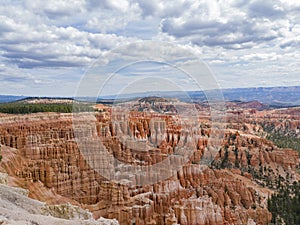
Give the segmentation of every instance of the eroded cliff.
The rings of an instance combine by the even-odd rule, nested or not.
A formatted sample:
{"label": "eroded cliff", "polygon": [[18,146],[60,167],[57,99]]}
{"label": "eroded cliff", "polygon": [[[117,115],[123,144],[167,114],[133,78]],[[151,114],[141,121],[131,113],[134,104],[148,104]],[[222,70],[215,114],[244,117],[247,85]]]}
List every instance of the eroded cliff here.
{"label": "eroded cliff", "polygon": [[[119,114],[111,115],[109,111],[96,113],[91,119],[87,114],[83,121],[94,120],[92,127],[89,123],[79,123],[83,130],[74,130],[74,119],[71,114],[42,113],[29,115],[0,117],[0,141],[3,146],[1,168],[11,176],[9,183],[13,185],[28,188],[30,197],[53,204],[71,203],[92,211],[95,218],[104,217],[118,220],[122,224],[137,224],[141,225],[152,224],[196,224],[200,225],[229,224],[268,224],[271,216],[267,209],[267,199],[277,181],[282,178],[291,182],[300,178],[295,170],[299,162],[297,151],[289,149],[280,149],[271,142],[258,135],[259,131],[252,124],[246,129],[235,129],[240,125],[233,120],[230,129],[223,130],[218,137],[222,136],[220,149],[216,149],[216,156],[211,165],[201,165],[210,143],[221,141],[211,134],[210,121],[205,118],[193,129],[186,129],[176,115],[148,114],[141,112],[134,112],[123,122],[124,118],[118,118]],[[152,169],[151,165],[155,165],[161,162],[169,162],[165,165],[184,165],[168,174],[167,179],[161,179],[162,175],[168,168]],[[131,166],[146,166],[150,168],[147,175],[138,170],[135,174],[127,173],[123,164]],[[185,148],[192,149],[192,154],[187,159],[180,150]],[[154,182],[149,181],[149,173]],[[116,159],[122,163],[116,164]]]}

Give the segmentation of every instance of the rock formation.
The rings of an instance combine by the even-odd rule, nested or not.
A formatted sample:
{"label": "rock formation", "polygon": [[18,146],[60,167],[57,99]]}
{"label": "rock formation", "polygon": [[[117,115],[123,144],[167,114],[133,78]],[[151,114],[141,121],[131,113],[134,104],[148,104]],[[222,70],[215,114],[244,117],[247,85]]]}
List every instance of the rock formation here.
{"label": "rock formation", "polygon": [[7,225],[19,225],[34,224],[39,225],[50,224],[62,224],[66,225],[70,224],[81,225],[118,225],[119,223],[115,220],[110,220],[102,218],[97,220],[93,219],[92,214],[88,211],[76,206],[71,205],[71,204],[51,205],[46,204],[39,201],[28,198],[28,191],[24,189],[20,188],[12,187],[5,185],[8,181],[8,175],[1,173],[0,192],[0,224]]}
{"label": "rock formation", "polygon": [[[272,217],[267,209],[267,198],[273,191],[273,187],[280,178],[291,181],[299,180],[299,175],[295,171],[299,163],[298,153],[291,149],[281,149],[261,136],[263,129],[259,123],[260,113],[243,109],[240,114],[228,114],[228,128],[218,135],[223,135],[220,148],[213,150],[217,153],[211,165],[201,165],[205,156],[210,149],[210,144],[219,142],[217,136],[213,136],[210,122],[206,116],[197,120],[198,124],[191,129],[186,129],[183,119],[173,114],[160,114],[156,112],[141,112],[135,111],[125,115],[117,109],[98,112],[93,116],[83,113],[77,121],[71,114],[41,113],[28,115],[4,116],[0,117],[0,140],[3,158],[0,165],[3,172],[7,172],[10,176],[9,184],[28,189],[30,197],[52,204],[64,204],[68,202],[91,211],[95,218],[117,219],[120,224],[139,225],[162,224],[214,225],[225,224],[268,224]],[[166,168],[152,169],[151,165],[155,165],[166,161],[168,166],[183,165],[171,171]],[[55,217],[69,205],[63,205],[58,207],[47,207]],[[127,173],[128,168],[136,165],[136,173]],[[192,149],[191,157],[185,157],[186,149]],[[165,172],[167,179],[160,179]],[[147,174],[142,168],[150,168]],[[200,115],[208,115],[204,110]],[[294,123],[288,127],[298,127]],[[243,119],[245,123],[239,124]]]}

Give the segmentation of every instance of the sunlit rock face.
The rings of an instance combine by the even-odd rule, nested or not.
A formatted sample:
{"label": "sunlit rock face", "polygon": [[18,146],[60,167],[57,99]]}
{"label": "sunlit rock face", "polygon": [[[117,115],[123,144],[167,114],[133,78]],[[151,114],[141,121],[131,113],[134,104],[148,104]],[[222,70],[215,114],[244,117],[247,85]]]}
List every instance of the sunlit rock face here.
{"label": "sunlit rock face", "polygon": [[71,225],[117,225],[119,224],[117,220],[112,220],[101,218],[95,220],[90,212],[79,207],[69,204],[49,205],[39,201],[27,197],[28,191],[24,189],[12,187],[6,185],[0,184],[0,223],[10,225],[22,225],[31,224],[42,225],[47,224],[54,225],[58,224]]}
{"label": "sunlit rock face", "polygon": [[[267,198],[273,192],[272,187],[280,177],[290,181],[299,180],[299,176],[295,171],[299,163],[298,153],[291,149],[280,149],[263,137],[263,128],[259,123],[262,116],[260,112],[245,110],[238,114],[230,114],[228,128],[223,130],[221,143],[212,163],[203,165],[203,159],[210,146],[219,141],[212,133],[210,120],[207,113],[199,105],[197,108],[203,116],[197,120],[198,124],[191,129],[186,129],[182,117],[177,116],[174,108],[169,108],[165,103],[155,107],[163,112],[135,110],[127,114],[128,118],[122,118],[123,112],[115,113],[109,109],[94,115],[82,114],[79,120],[74,122],[74,117],[70,114],[42,113],[18,116],[4,116],[0,118],[0,136],[2,160],[0,169],[9,174],[8,184],[28,188],[30,197],[52,204],[70,203],[90,210],[96,218],[104,217],[118,220],[120,224],[137,224],[141,225],[158,224],[185,224],[192,225],[235,224],[269,224],[271,216],[267,209]],[[137,168],[136,173],[126,172],[133,165]],[[153,168],[160,163],[165,163],[170,167]],[[185,157],[183,149],[191,150],[189,157]],[[167,171],[174,165],[179,165],[178,170]],[[297,129],[294,122],[287,126]],[[146,174],[141,168],[148,168]],[[245,121],[241,127],[241,118]],[[171,113],[165,112],[171,109]]]}

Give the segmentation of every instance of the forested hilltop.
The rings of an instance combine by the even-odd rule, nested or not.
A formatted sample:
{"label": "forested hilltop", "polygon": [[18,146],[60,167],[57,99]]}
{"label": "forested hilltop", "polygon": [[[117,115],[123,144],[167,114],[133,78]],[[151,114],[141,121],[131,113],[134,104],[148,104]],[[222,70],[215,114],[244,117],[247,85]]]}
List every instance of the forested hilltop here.
{"label": "forested hilltop", "polygon": [[25,114],[43,112],[52,112],[69,113],[77,111],[93,111],[93,109],[90,104],[81,102],[77,102],[72,99],[68,98],[28,98],[20,100],[13,102],[5,103],[1,103],[0,106],[0,113],[17,114]]}

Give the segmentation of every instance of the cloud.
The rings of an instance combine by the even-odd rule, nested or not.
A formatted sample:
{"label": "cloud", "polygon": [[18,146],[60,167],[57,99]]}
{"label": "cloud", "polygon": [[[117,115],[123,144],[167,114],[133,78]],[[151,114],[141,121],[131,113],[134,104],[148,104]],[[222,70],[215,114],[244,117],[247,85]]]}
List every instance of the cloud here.
{"label": "cloud", "polygon": [[283,48],[299,48],[300,46],[300,40],[299,38],[297,39],[286,40],[282,43],[281,43],[280,47]]}
{"label": "cloud", "polygon": [[161,4],[157,3],[159,2],[155,0],[154,1],[140,0],[142,1],[138,1],[140,2],[138,3],[142,11],[144,16],[154,15],[160,11]]}
{"label": "cloud", "polygon": [[182,15],[176,18],[172,17],[166,18],[161,22],[161,31],[164,33],[179,39],[185,40],[200,46],[220,46],[226,49],[233,49],[252,48],[261,43],[271,43],[272,39],[275,42],[287,34],[282,32],[285,28],[285,22],[292,24],[299,22],[295,12],[295,8],[280,1],[233,1],[229,2],[219,1],[201,2],[201,4],[195,5],[188,10],[189,14],[183,10]]}
{"label": "cloud", "polygon": [[249,16],[253,18],[254,17],[264,18],[277,19],[282,17],[285,16],[286,13],[282,7],[278,4],[274,3],[274,1],[267,0],[261,1],[256,0],[251,2],[248,7],[248,12]]}
{"label": "cloud", "polygon": [[0,40],[1,40],[0,47],[3,52],[2,56],[8,61],[16,64],[21,67],[31,68],[36,67],[70,67],[86,65],[96,58],[100,57],[104,52],[117,46],[120,44],[126,44],[131,39],[111,34],[91,33],[77,29],[73,27],[56,27],[43,24],[34,27],[28,24],[22,24],[4,16],[2,18],[7,27],[6,31],[1,35]]}
{"label": "cloud", "polygon": [[[206,0],[167,0],[163,1],[155,0],[67,0],[55,1],[29,0],[17,1],[2,1],[0,9],[0,65],[5,65],[5,68],[0,66],[1,85],[0,90],[11,90],[13,84],[25,92],[36,91],[51,93],[51,85],[64,83],[68,86],[67,90],[74,90],[74,86],[83,72],[81,68],[86,68],[93,63],[95,59],[100,58],[105,61],[106,53],[111,50],[130,43],[140,42],[142,46],[144,40],[165,41],[178,44],[198,55],[215,70],[221,83],[226,87],[240,85],[238,81],[242,75],[245,85],[260,85],[260,78],[270,85],[284,79],[280,74],[285,74],[295,83],[295,78],[300,66],[299,62],[300,30],[300,2],[296,0],[268,0],[264,1],[250,0]],[[120,53],[126,57],[126,53],[130,52],[138,58],[150,53],[158,59],[160,55],[154,44],[150,50],[138,45],[132,45],[123,48]],[[172,49],[171,61],[180,58],[182,53]],[[268,74],[272,74],[277,78],[271,78]],[[288,79],[284,78],[286,83]]]}
{"label": "cloud", "polygon": [[104,7],[104,8],[114,10],[116,10],[121,12],[125,12],[129,9],[131,4],[130,1],[126,0],[104,0],[100,1],[96,0],[87,0],[86,3],[88,9],[92,10],[96,8],[100,9]]}
{"label": "cloud", "polygon": [[217,21],[205,21],[200,18],[196,18],[187,20],[179,25],[174,19],[170,19],[166,20],[162,23],[162,31],[178,38],[184,38],[189,40],[194,44],[202,46],[221,46],[224,48],[246,48],[253,47],[257,43],[268,41],[275,39],[277,36],[277,32],[271,29],[267,30],[263,30],[261,26],[265,25],[258,26],[255,22],[250,21],[236,20],[230,20],[225,23]]}
{"label": "cloud", "polygon": [[148,17],[148,16],[161,18],[170,17],[176,17],[181,15],[183,9],[187,9],[191,6],[191,2],[182,0],[177,0],[176,2],[169,0],[162,1],[156,0],[149,1],[147,0],[139,0],[138,3],[139,7],[142,12],[143,17]]}
{"label": "cloud", "polygon": [[59,19],[62,17],[70,16],[85,11],[85,4],[86,4],[84,0],[67,0],[55,1],[51,0],[44,2],[46,1],[38,0],[26,0],[24,4],[29,10],[37,14],[45,14],[48,18],[53,19]]}

